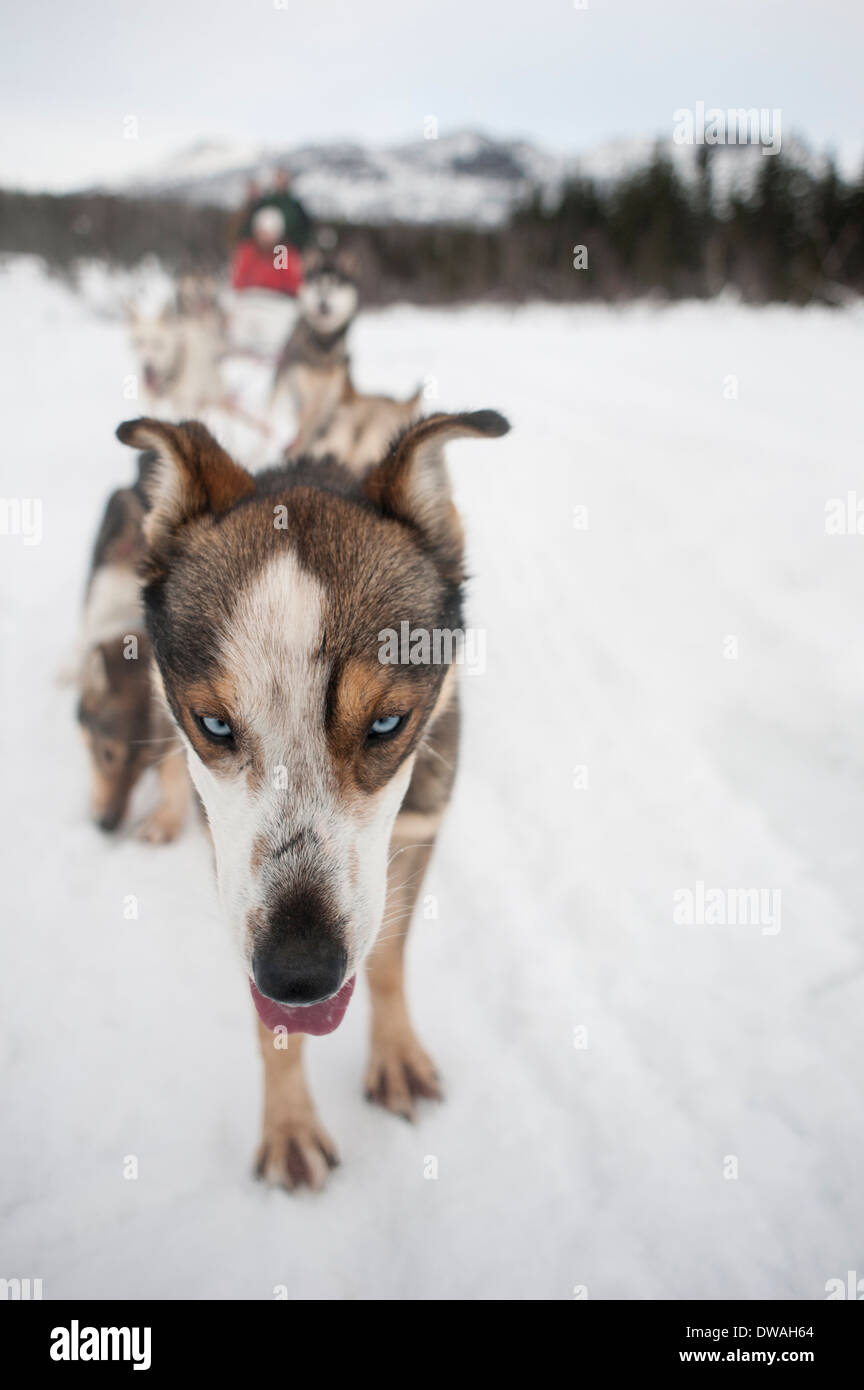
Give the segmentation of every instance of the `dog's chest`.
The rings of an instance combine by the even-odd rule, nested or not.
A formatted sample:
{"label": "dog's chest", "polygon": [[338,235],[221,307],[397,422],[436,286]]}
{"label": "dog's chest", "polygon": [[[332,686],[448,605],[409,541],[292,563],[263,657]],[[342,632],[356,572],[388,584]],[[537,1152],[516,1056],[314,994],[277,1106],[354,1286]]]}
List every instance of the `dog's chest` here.
{"label": "dog's chest", "polygon": [[345,384],[346,370],[344,366],[332,366],[325,368],[312,367],[305,364],[297,364],[290,372],[289,384],[300,412],[318,419],[326,418],[335,410],[342,396]]}

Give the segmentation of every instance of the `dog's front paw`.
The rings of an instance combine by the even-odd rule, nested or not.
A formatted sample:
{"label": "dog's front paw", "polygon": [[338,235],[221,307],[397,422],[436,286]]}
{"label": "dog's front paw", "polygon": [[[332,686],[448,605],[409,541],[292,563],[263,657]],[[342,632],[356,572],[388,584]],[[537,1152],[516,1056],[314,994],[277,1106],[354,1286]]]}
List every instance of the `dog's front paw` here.
{"label": "dog's front paw", "polygon": [[166,806],[159,806],[142,822],[137,831],[137,836],[141,841],[155,845],[166,844],[176,839],[183,827],[185,816],[185,812],[181,815],[171,808]]}
{"label": "dog's front paw", "polygon": [[313,1114],[305,1120],[269,1126],[265,1125],[255,1164],[255,1176],[264,1181],[291,1191],[304,1186],[317,1190],[323,1186],[330,1170],[338,1166],[339,1160],[333,1140]]}
{"label": "dog's front paw", "polygon": [[409,1031],[385,1040],[374,1040],[366,1076],[365,1091],[367,1101],[378,1104],[410,1121],[415,1119],[415,1099],[422,1098],[443,1101],[442,1085],[434,1064],[413,1033]]}

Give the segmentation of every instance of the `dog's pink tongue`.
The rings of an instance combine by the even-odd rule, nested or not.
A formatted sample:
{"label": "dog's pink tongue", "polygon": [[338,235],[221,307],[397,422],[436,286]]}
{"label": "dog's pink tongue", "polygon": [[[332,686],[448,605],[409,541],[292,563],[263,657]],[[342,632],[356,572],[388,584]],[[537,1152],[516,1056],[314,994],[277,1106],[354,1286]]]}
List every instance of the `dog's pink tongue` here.
{"label": "dog's pink tongue", "polygon": [[281,1004],[261,994],[250,978],[250,988],[254,1004],[261,1020],[270,1031],[275,1031],[277,1027],[282,1027],[289,1033],[303,1033],[319,1036],[333,1032],[342,1021],[353,993],[357,975],[350,978],[333,997],[316,1004],[305,1006],[289,1006]]}

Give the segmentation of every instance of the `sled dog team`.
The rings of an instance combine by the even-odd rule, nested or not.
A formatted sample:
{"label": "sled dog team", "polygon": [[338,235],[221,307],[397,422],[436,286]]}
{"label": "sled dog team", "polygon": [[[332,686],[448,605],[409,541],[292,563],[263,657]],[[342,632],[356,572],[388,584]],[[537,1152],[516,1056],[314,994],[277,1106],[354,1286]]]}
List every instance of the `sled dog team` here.
{"label": "sled dog team", "polygon": [[403,957],[411,915],[453,785],[459,741],[459,697],[454,663],[401,664],[380,660],[381,630],[462,628],[463,532],[450,492],[443,450],[450,439],[500,437],[508,423],[493,410],[420,417],[420,393],[406,401],[360,394],[352,382],[346,338],[358,307],[357,272],[348,259],[316,254],[307,263],[297,321],[275,365],[272,400],[291,400],[297,435],[277,465],[253,474],[229,455],[196,417],[211,403],[227,403],[220,370],[225,328],[215,298],[198,284],[179,286],[181,312],[132,325],[149,414],[119,425],[117,437],[137,451],[137,479],[110,497],[95,543],[82,623],[78,719],[89,757],[92,816],[105,832],[120,828],[142,772],[155,768],[161,797],[139,832],[154,844],[175,839],[186,819],[192,781],[212,837],[220,902],[245,968],[257,1019],[264,1073],[263,1127],[256,1159],[257,1175],[282,1187],[319,1186],[339,1159],[306,1086],[302,1056],[304,1035],[331,1033],[344,1015],[363,967],[371,994],[371,1041],[364,1081],[367,1099],[410,1120],[418,1098],[441,1098],[438,1072],[415,1033],[405,995]]}

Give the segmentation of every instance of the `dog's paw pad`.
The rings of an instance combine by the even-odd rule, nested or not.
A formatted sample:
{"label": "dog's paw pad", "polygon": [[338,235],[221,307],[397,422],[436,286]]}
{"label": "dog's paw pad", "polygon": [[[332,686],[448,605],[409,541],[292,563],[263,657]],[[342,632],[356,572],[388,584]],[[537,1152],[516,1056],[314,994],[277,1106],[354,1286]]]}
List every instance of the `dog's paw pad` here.
{"label": "dog's paw pad", "polygon": [[366,1099],[410,1121],[415,1119],[415,1099],[444,1100],[440,1078],[431,1059],[416,1040],[412,1037],[395,1044],[374,1047],[366,1076],[365,1089]]}
{"label": "dog's paw pad", "polygon": [[265,1133],[256,1156],[254,1173],[257,1178],[271,1185],[292,1191],[305,1186],[317,1191],[322,1187],[330,1171],[339,1165],[339,1158],[333,1141],[323,1128],[314,1123]]}

